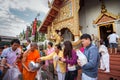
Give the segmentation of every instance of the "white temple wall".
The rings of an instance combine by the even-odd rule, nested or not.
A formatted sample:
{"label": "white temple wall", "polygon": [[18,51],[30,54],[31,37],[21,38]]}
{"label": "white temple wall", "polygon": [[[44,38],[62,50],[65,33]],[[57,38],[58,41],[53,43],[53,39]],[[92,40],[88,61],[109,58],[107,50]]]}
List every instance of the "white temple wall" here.
{"label": "white temple wall", "polygon": [[[97,26],[93,24],[93,20],[97,20],[95,19],[98,18],[98,17],[101,13],[101,2],[98,0],[85,0],[85,3],[84,8],[83,6],[79,13],[80,17],[79,20],[80,18],[80,26],[82,26],[82,33],[96,34],[94,35],[98,36],[99,35],[98,28]],[[107,11],[111,13],[116,15],[120,15],[120,0],[105,0],[105,4]],[[120,35],[120,21],[115,23],[116,27],[115,25],[116,33]]]}

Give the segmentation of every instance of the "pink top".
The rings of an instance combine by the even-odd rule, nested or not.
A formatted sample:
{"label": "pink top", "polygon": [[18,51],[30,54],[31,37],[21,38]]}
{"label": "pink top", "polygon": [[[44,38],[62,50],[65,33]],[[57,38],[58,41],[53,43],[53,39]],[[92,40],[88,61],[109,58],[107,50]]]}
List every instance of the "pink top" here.
{"label": "pink top", "polygon": [[83,54],[84,52],[84,47],[81,47],[80,50]]}
{"label": "pink top", "polygon": [[[50,48],[52,49],[47,49],[47,55],[52,54],[50,53],[54,52],[54,48]],[[46,60],[45,65],[48,66],[50,64],[48,63],[53,63],[53,60]]]}
{"label": "pink top", "polygon": [[47,49],[47,55],[52,54],[50,53],[54,52],[54,48],[50,48],[52,49]]}

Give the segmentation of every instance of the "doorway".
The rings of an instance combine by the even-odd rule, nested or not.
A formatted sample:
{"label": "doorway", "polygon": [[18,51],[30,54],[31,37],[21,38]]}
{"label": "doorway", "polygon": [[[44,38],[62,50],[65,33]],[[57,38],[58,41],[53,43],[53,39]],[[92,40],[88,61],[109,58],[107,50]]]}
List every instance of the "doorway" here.
{"label": "doorway", "polygon": [[109,24],[107,25],[101,26],[99,27],[100,33],[100,39],[102,39],[105,43],[105,44],[107,48],[109,44],[107,37],[109,37],[107,36],[113,33],[113,24]]}
{"label": "doorway", "polygon": [[67,28],[64,28],[60,30],[62,38],[63,38],[63,41],[70,40],[70,41],[74,41],[74,36],[71,31]]}

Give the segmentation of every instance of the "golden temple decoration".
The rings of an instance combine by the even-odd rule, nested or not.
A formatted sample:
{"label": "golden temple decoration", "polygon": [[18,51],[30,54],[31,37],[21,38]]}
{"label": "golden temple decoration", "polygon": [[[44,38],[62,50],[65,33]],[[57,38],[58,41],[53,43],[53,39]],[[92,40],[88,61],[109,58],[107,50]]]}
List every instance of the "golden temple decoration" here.
{"label": "golden temple decoration", "polygon": [[101,13],[106,13],[107,11],[106,7],[105,6],[104,1],[102,0],[101,11]]}
{"label": "golden temple decoration", "polygon": [[93,24],[98,24],[104,22],[106,22],[106,19],[108,21],[112,21],[118,19],[118,16],[115,15],[107,11],[106,7],[105,6],[104,0],[101,0],[101,13],[96,20],[93,21]]}
{"label": "golden temple decoration", "polygon": [[63,28],[67,28],[71,31],[74,36],[76,35],[80,35],[79,32],[79,15],[78,14],[80,6],[79,5],[79,0],[72,0],[70,1],[64,6],[60,9],[60,11],[53,22],[54,24],[54,28],[55,30],[59,30]]}
{"label": "golden temple decoration", "polygon": [[[79,13],[80,5],[79,4],[80,0],[72,0],[73,2],[74,8],[73,6],[74,10],[74,25],[76,32],[75,30],[75,35],[81,35],[79,33]],[[79,37],[80,36],[78,36],[78,37]]]}
{"label": "golden temple decoration", "polygon": [[109,18],[112,18],[116,20],[117,18],[118,20],[118,16],[115,15],[109,12],[105,12],[107,13],[102,13],[97,17],[99,18],[95,18],[97,19],[93,21],[93,24],[97,24],[100,20],[101,19],[105,16]]}
{"label": "golden temple decoration", "polygon": [[70,17],[72,16],[72,6],[71,1],[70,3],[66,5],[60,9],[60,18],[59,19],[60,21]]}
{"label": "golden temple decoration", "polygon": [[63,30],[61,29],[65,28],[69,29],[72,34],[73,34],[75,41],[76,42],[72,41],[73,46],[75,46],[79,44],[80,44],[80,42],[79,38],[82,33],[81,34],[79,23],[79,13],[80,5],[79,4],[80,0],[65,0],[64,4],[60,9],[58,15],[57,15],[52,23],[52,25],[49,30],[51,30],[49,33],[50,38],[53,40],[55,40],[56,45],[57,44],[61,42],[61,37],[54,31],[59,30]]}
{"label": "golden temple decoration", "polygon": [[60,43],[62,39],[60,35],[58,34],[57,33],[54,29],[51,34],[51,35],[50,39],[55,41],[55,45],[57,44],[61,44]]}
{"label": "golden temple decoration", "polygon": [[72,33],[73,34],[75,35],[75,31],[73,21],[74,23],[73,19],[69,19],[65,21],[63,21],[54,25],[55,30],[60,30],[64,28],[68,28]]}

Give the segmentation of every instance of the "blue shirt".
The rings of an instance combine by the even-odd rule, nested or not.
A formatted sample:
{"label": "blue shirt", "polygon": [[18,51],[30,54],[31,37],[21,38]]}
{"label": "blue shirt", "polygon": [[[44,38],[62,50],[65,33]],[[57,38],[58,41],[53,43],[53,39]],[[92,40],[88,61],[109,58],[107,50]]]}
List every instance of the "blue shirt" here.
{"label": "blue shirt", "polygon": [[86,74],[86,75],[90,77],[95,78],[97,77],[98,71],[99,62],[100,58],[98,50],[96,46],[92,44],[89,45],[89,46],[85,48],[84,53],[87,58],[88,61],[89,62],[82,67],[82,72]]}

